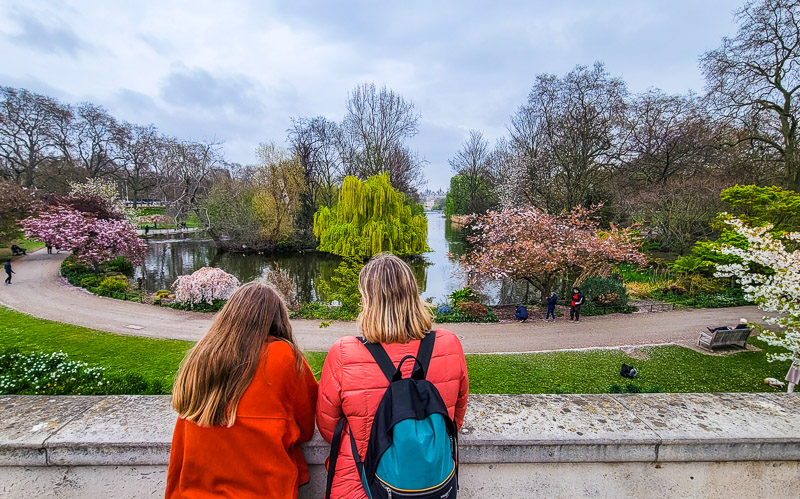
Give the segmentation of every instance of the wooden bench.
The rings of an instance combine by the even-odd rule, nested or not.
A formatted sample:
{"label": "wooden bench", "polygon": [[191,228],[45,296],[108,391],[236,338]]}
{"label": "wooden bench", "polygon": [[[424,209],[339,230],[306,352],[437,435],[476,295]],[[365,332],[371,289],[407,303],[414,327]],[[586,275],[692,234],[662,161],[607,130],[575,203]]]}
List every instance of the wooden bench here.
{"label": "wooden bench", "polygon": [[710,350],[720,347],[729,346],[738,346],[746,349],[747,341],[752,331],[752,328],[743,328],[741,329],[718,329],[713,332],[702,332],[698,339],[697,345]]}

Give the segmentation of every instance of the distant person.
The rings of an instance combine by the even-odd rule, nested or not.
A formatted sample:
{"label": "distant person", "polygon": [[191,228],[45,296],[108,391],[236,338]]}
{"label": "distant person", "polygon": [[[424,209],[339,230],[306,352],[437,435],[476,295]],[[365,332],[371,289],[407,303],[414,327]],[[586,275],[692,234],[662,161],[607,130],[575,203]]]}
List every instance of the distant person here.
{"label": "distant person", "polygon": [[528,312],[526,307],[522,305],[518,305],[517,307],[516,305],[515,315],[516,319],[520,322],[526,322],[528,318],[529,317]]}
{"label": "distant person", "polygon": [[294,338],[285,305],[271,287],[251,281],[235,291],[215,319],[209,330],[184,359],[173,388],[172,405],[179,415],[173,434],[165,494],[165,498],[206,497],[242,497],[297,498],[299,486],[309,482],[308,466],[298,444],[310,440],[314,433],[317,383]]}
{"label": "distant person", "polygon": [[741,318],[738,325],[737,326],[736,325],[734,329],[749,329],[748,322],[746,318]]}
{"label": "distant person", "polygon": [[144,230],[145,235],[148,235],[150,229],[148,225],[145,225]]}
{"label": "distant person", "polygon": [[26,250],[23,248],[15,244],[14,243],[11,247],[12,255],[16,256],[19,255],[26,255]]}
{"label": "distant person", "polygon": [[6,285],[10,285],[12,284],[11,279],[12,281],[12,274],[16,274],[15,273],[12,268],[11,261],[9,258],[4,264],[4,269],[7,275],[7,279],[6,277],[5,282]]}
{"label": "distant person", "polygon": [[551,292],[551,296],[546,299],[547,307],[547,311],[545,321],[551,320],[555,322],[555,317],[554,313],[556,305],[558,298],[557,294],[555,292]]}
{"label": "distant person", "polygon": [[580,311],[581,307],[584,302],[584,297],[578,287],[574,287],[573,290],[570,313],[570,322],[579,322]]}
{"label": "distant person", "polygon": [[49,241],[45,243],[45,244],[47,251],[48,254],[52,254],[53,247],[52,243],[49,242]]}
{"label": "distant person", "polygon": [[784,379],[788,382],[787,392],[793,393],[796,385],[800,384],[800,351],[793,351],[793,361]]}

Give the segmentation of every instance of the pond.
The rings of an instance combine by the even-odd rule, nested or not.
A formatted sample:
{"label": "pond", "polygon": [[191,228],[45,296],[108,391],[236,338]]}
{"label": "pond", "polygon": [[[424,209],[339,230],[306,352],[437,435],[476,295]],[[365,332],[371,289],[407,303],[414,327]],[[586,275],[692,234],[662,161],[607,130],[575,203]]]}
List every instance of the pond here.
{"label": "pond", "polygon": [[[243,283],[263,277],[276,264],[294,280],[300,302],[310,302],[318,299],[317,286],[321,279],[329,279],[341,261],[337,256],[316,252],[281,255],[242,254],[218,251],[213,241],[198,233],[187,233],[185,237],[167,236],[154,236],[147,239],[147,252],[143,266],[136,269],[135,277],[143,277],[143,287],[148,290],[168,289],[178,276],[189,274],[204,266],[218,267],[234,275]],[[456,259],[464,250],[464,239],[461,230],[452,226],[442,212],[426,212],[428,220],[428,244],[432,251],[423,255],[423,259],[410,263],[416,277],[423,298],[432,299],[434,303],[444,303],[451,292],[465,286],[466,279]],[[535,293],[524,283],[497,281],[486,284],[482,290],[489,304],[514,303],[524,300],[526,292]]]}

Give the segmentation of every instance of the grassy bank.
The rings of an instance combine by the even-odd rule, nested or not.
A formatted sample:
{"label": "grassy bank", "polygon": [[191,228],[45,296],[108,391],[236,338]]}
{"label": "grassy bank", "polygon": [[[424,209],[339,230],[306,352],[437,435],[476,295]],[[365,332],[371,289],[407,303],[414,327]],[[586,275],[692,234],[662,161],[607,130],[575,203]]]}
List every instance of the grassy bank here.
{"label": "grassy bank", "polygon": [[[765,352],[773,349],[757,339],[750,340],[763,351],[745,351],[723,356],[710,356],[679,346],[645,347],[638,352],[647,356],[647,360],[636,359],[618,350],[601,350],[501,355],[467,355],[471,393],[606,393],[613,384],[623,385],[631,381],[618,375],[622,362],[635,366],[641,374],[634,382],[644,390],[656,389],[663,392],[743,392],[776,391],[762,382],[765,377],[783,378],[790,363],[767,363]],[[0,348],[17,348],[21,351],[64,352],[72,359],[103,367],[111,374],[137,373],[148,379],[158,379],[169,387],[184,355],[194,343],[186,341],[153,339],[113,334],[36,318],[0,307]],[[326,353],[322,352],[307,352],[306,356],[315,374],[319,376]]]}

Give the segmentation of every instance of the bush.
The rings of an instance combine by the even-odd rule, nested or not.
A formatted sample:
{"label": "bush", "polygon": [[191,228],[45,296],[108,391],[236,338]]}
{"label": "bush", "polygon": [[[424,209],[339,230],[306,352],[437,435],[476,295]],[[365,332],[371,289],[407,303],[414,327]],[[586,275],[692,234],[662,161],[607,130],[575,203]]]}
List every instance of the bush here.
{"label": "bush", "polygon": [[[434,323],[451,323],[470,322],[485,323],[498,322],[498,318],[492,309],[483,305],[473,302],[465,302],[470,304],[464,309],[473,311],[476,315],[469,315],[461,311],[457,307],[441,306],[436,308],[433,319]],[[485,312],[482,316],[477,316],[478,308],[473,305],[481,306]]]}
{"label": "bush", "polygon": [[476,302],[472,301],[468,301],[460,301],[455,304],[455,307],[457,311],[473,319],[481,319],[486,316],[488,311],[488,307]]}
{"label": "bush", "polygon": [[584,304],[581,311],[582,315],[590,316],[593,315],[601,315],[606,313],[621,312],[626,313],[631,311],[628,305],[628,296],[626,288],[616,280],[612,279],[595,276],[584,281],[580,287],[585,299]]}
{"label": "bush", "polygon": [[42,352],[22,353],[17,349],[7,349],[0,352],[0,394],[38,395],[101,395],[124,394],[166,394],[170,391],[161,380],[150,381],[138,374],[128,373],[120,376],[108,375],[103,367],[92,366],[80,361],[69,360],[68,355],[62,352],[46,353]]}
{"label": "bush", "polygon": [[319,319],[342,320],[354,320],[357,316],[359,312],[337,307],[327,306],[316,302],[304,304],[296,310],[290,313],[290,318],[295,319]]}
{"label": "bush", "polygon": [[100,291],[111,293],[125,293],[129,287],[129,283],[126,277],[122,276],[111,276],[104,278],[98,287]]}
{"label": "bush", "polygon": [[681,293],[674,293],[667,289],[654,293],[654,297],[661,300],[694,308],[711,308],[734,307],[753,304],[745,299],[743,290],[740,288],[728,288],[723,291],[716,293],[699,293],[693,296],[685,292]]}
{"label": "bush", "polygon": [[106,262],[103,266],[106,270],[114,272],[118,272],[124,275],[129,277],[133,275],[134,268],[132,263],[128,261],[122,256],[118,256],[116,259]]}
{"label": "bush", "polygon": [[101,275],[91,274],[85,276],[81,278],[79,283],[80,287],[87,288],[94,288],[99,287],[103,279]]}
{"label": "bush", "polygon": [[353,258],[345,258],[335,270],[330,281],[320,281],[320,293],[325,296],[327,300],[338,303],[340,311],[343,315],[356,317],[360,309],[361,301],[361,295],[358,286],[359,274],[364,265],[357,259]]}
{"label": "bush", "polygon": [[453,305],[455,305],[463,301],[476,302],[480,302],[480,297],[477,292],[473,289],[469,287],[466,287],[452,292],[449,297]]}
{"label": "bush", "polygon": [[297,290],[294,282],[289,274],[279,268],[278,262],[274,262],[274,267],[268,271],[264,277],[265,283],[271,286],[281,297],[289,310],[296,310],[301,307],[297,300]]}

